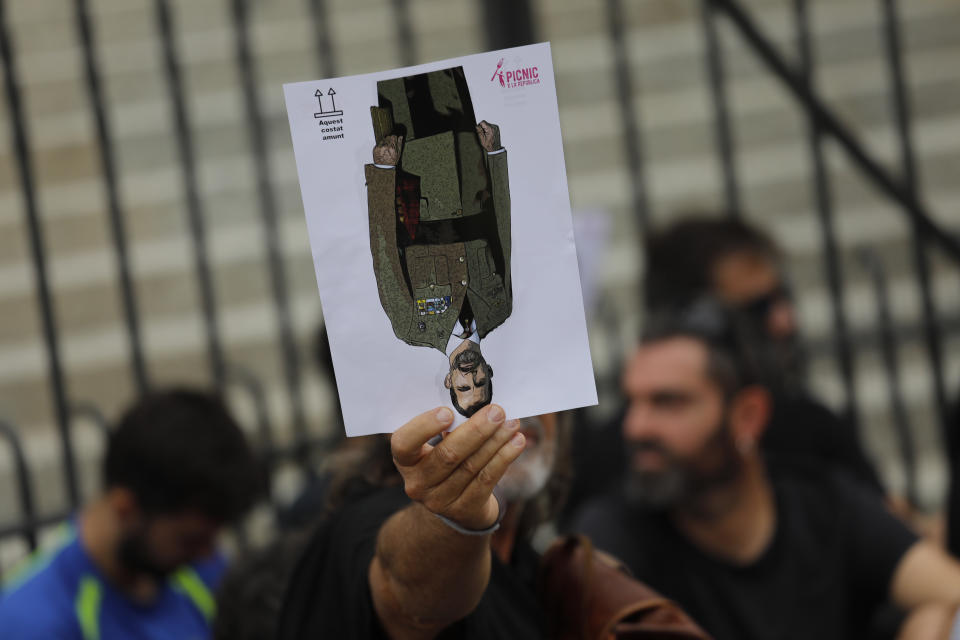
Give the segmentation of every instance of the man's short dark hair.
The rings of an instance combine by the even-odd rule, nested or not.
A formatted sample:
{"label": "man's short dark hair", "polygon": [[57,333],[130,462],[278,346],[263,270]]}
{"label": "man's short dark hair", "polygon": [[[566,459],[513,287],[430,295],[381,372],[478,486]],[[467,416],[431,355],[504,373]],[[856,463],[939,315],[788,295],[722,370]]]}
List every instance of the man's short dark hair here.
{"label": "man's short dark hair", "polygon": [[493,394],[493,368],[484,362],[480,366],[485,367],[487,375],[486,390],[487,388],[487,397],[486,401],[477,402],[465,409],[459,405],[453,384],[449,390],[452,404],[458,413],[468,418],[472,417],[476,413],[485,406],[489,405],[492,400]]}
{"label": "man's short dark hair", "polygon": [[647,242],[644,284],[644,298],[647,309],[679,308],[691,304],[697,297],[712,292],[712,271],[719,260],[732,254],[742,252],[752,252],[778,262],[780,258],[779,249],[769,236],[738,218],[693,216],[681,220],[652,235]]}
{"label": "man's short dark hair", "polygon": [[742,314],[725,306],[711,296],[703,296],[683,307],[666,307],[648,312],[640,343],[645,344],[681,337],[694,338],[707,348],[708,358],[706,375],[721,389],[726,397],[731,397],[745,387],[754,384],[767,384],[770,374],[757,347],[763,340],[756,333],[755,325],[747,320]]}
{"label": "man's short dark hair", "polygon": [[195,510],[220,522],[230,522],[242,515],[251,505],[262,486],[260,469],[241,429],[219,396],[191,390],[174,389],[150,393],[127,411],[110,437],[104,465],[104,480],[107,488],[124,487],[133,492],[140,508],[149,514],[169,514]]}

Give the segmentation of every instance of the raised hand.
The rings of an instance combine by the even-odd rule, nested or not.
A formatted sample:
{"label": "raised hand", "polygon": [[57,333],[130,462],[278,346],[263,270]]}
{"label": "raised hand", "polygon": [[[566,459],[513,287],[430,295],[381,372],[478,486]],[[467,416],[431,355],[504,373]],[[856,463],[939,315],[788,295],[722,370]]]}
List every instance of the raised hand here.
{"label": "raised hand", "polygon": [[403,142],[403,136],[390,135],[383,138],[380,143],[375,146],[373,150],[373,160],[375,164],[394,166],[398,164],[400,158]]}
{"label": "raised hand", "polygon": [[490,404],[432,447],[428,441],[448,428],[453,419],[452,410],[445,408],[423,413],[392,434],[391,445],[394,461],[403,478],[407,495],[430,511],[450,519],[467,529],[482,530],[492,526],[498,517],[499,507],[492,491],[509,466],[524,451],[524,436],[518,432],[519,420],[505,421],[503,408]]}
{"label": "raised hand", "polygon": [[501,147],[499,127],[484,120],[479,123],[476,127],[476,131],[482,147],[488,152],[498,151]]}

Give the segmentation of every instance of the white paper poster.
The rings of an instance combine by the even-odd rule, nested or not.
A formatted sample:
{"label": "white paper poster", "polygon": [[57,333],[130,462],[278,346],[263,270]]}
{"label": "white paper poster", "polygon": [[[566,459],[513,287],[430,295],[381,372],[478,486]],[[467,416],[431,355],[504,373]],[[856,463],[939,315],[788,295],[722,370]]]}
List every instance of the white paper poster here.
{"label": "white paper poster", "polygon": [[492,401],[504,407],[508,417],[517,418],[597,404],[578,273],[550,47],[539,44],[370,74],[283,85],[312,253],[348,436],[394,431],[412,417],[440,405],[455,409],[458,423]]}

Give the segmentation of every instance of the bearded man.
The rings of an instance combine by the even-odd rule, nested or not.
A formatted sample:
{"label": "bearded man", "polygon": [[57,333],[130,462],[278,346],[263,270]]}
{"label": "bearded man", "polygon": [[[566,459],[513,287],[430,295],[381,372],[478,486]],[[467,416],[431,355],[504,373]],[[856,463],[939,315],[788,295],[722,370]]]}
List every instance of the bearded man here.
{"label": "bearded man", "polygon": [[921,541],[885,508],[878,495],[828,465],[767,464],[758,444],[772,412],[771,392],[763,385],[762,357],[753,356],[748,321],[726,311],[719,303],[703,299],[681,311],[652,317],[643,340],[624,369],[623,386],[629,406],[622,426],[629,470],[622,492],[588,502],[573,526],[591,537],[598,546],[623,560],[636,574],[689,611],[717,640],[820,639],[865,638],[871,614],[890,600],[911,615],[902,627],[900,638],[946,638],[952,604],[960,601],[960,563],[929,542]]}

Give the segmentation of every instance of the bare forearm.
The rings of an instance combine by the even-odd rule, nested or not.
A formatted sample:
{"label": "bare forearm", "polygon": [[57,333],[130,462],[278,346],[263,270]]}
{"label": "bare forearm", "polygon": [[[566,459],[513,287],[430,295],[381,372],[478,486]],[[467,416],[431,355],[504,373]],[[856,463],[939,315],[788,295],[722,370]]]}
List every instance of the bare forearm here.
{"label": "bare forearm", "polygon": [[891,595],[895,603],[904,609],[908,609],[936,603],[960,603],[960,562],[929,542],[920,541],[907,551],[896,570],[891,585]]}
{"label": "bare forearm", "polygon": [[376,553],[369,569],[370,588],[378,618],[392,638],[400,640],[430,638],[449,625],[469,614],[477,606],[489,581],[491,556],[489,535],[469,535],[455,530],[436,517],[441,516],[464,530],[481,532],[493,527],[501,509],[492,491],[508,467],[524,449],[524,436],[517,432],[518,421],[506,421],[502,407],[491,405],[478,412],[434,445],[428,443],[453,423],[453,413],[446,407],[421,414],[393,433],[391,443],[394,461],[404,480],[404,490],[414,503],[389,519],[379,530]]}
{"label": "bare forearm", "polygon": [[490,542],[488,536],[468,536],[458,533],[444,524],[419,503],[415,503],[396,514],[385,523],[378,536],[376,556],[371,566],[371,585],[375,585],[374,601],[379,617],[397,638],[430,638],[447,626],[469,614],[477,605],[488,583],[490,572]]}

